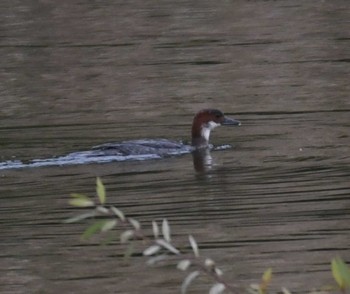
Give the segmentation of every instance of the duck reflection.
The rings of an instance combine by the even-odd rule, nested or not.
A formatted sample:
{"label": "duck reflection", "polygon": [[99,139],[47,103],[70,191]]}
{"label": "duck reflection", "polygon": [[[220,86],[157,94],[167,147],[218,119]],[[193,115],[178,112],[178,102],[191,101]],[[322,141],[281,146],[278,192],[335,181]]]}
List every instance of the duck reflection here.
{"label": "duck reflection", "polygon": [[212,169],[212,166],[213,160],[210,153],[210,149],[208,148],[200,148],[202,149],[197,149],[192,152],[193,163],[195,171],[200,173],[204,173],[207,172]]}

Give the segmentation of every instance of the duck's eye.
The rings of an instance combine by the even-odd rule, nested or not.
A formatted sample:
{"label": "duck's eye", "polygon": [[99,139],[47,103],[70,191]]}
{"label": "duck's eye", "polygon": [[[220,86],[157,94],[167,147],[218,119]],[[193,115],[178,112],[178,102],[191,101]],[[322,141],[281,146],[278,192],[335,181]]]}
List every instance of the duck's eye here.
{"label": "duck's eye", "polygon": [[216,118],[220,118],[222,116],[220,114],[216,114],[215,116]]}

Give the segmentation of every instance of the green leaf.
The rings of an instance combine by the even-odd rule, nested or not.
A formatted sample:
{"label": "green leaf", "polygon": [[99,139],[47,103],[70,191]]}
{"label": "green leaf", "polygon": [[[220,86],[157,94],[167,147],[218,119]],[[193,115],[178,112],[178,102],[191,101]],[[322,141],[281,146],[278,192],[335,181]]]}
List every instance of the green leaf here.
{"label": "green leaf", "polygon": [[122,243],[126,243],[132,238],[136,235],[135,234],[134,230],[126,230],[128,231],[124,231],[120,236],[120,242]]}
{"label": "green leaf", "polygon": [[63,223],[71,223],[76,222],[89,218],[96,216],[95,211],[92,212],[86,213],[75,216],[70,218],[63,221]]}
{"label": "green leaf", "polygon": [[158,225],[156,221],[152,221],[152,225],[153,233],[156,240],[159,236],[159,229]]}
{"label": "green leaf", "polygon": [[96,212],[97,212],[103,215],[107,215],[109,214],[109,210],[103,206],[100,205],[96,207]]}
{"label": "green leaf", "polygon": [[134,229],[138,231],[139,229],[140,231],[141,226],[139,222],[136,220],[132,218],[128,218],[128,222],[134,227]]}
{"label": "green leaf", "polygon": [[112,230],[117,224],[118,223],[116,219],[111,219],[113,220],[107,220],[104,224],[101,229],[101,232],[106,232]]}
{"label": "green leaf", "polygon": [[258,291],[261,294],[265,294],[266,292],[266,290],[270,283],[272,278],[272,269],[270,268],[268,268],[264,273],[262,277],[261,283],[260,283]]}
{"label": "green leaf", "polygon": [[182,261],[178,262],[177,267],[179,270],[185,271],[190,267],[191,263],[191,261],[187,259],[183,259],[185,260],[180,260]]}
{"label": "green leaf", "polygon": [[161,246],[159,245],[153,245],[149,247],[144,250],[143,253],[144,256],[151,256],[157,253],[161,248]]}
{"label": "green leaf", "polygon": [[283,294],[292,294],[287,288],[283,287],[282,286],[281,290]]}
{"label": "green leaf", "polygon": [[91,237],[93,235],[102,230],[102,229],[106,224],[110,220],[101,220],[96,222],[87,228],[84,232],[82,236],[83,239],[87,239]]}
{"label": "green leaf", "polygon": [[195,256],[196,257],[198,258],[199,256],[199,251],[198,246],[196,241],[192,235],[189,235],[189,241]]}
{"label": "green leaf", "polygon": [[95,205],[93,201],[87,196],[82,194],[74,193],[72,193],[71,196],[74,199],[69,200],[69,204],[73,206],[80,207],[90,207]]}
{"label": "green leaf", "polygon": [[272,276],[272,268],[268,268],[264,273],[262,278],[262,282],[266,285],[267,285],[271,282]]}
{"label": "green leaf", "polygon": [[333,258],[331,262],[331,266],[332,274],[336,282],[340,288],[343,288],[343,283],[341,275],[338,267],[336,258]]}
{"label": "green leaf", "polygon": [[73,206],[80,207],[90,207],[95,205],[93,201],[87,198],[86,199],[84,198],[77,198],[69,200],[69,204]]}
{"label": "green leaf", "polygon": [[98,177],[96,181],[96,190],[99,200],[102,205],[105,204],[106,198],[106,194],[104,185],[99,177]]}
{"label": "green leaf", "polygon": [[250,284],[248,288],[247,287],[247,291],[251,294],[257,294],[261,293],[260,285],[258,284]]}
{"label": "green leaf", "polygon": [[173,245],[166,241],[162,239],[157,239],[155,242],[159,245],[173,253],[177,255],[180,254],[180,251],[173,246]]}
{"label": "green leaf", "polygon": [[200,274],[200,272],[198,271],[194,271],[187,275],[182,284],[181,288],[181,292],[182,294],[186,294],[189,286],[195,278],[197,278]]}
{"label": "green leaf", "polygon": [[110,210],[117,216],[118,216],[121,221],[125,221],[125,217],[124,213],[120,210],[113,206],[109,208],[111,209]]}
{"label": "green leaf", "polygon": [[209,294],[219,294],[223,293],[223,292],[226,288],[226,286],[222,283],[217,283],[213,285],[210,289]]}
{"label": "green leaf", "polygon": [[83,194],[77,193],[71,193],[71,195],[70,193],[71,197],[76,198],[89,199],[89,197]]}
{"label": "green leaf", "polygon": [[343,289],[350,288],[350,269],[347,265],[340,257],[337,257],[332,260],[331,265],[332,272],[333,276],[337,283],[340,289],[345,290]]}
{"label": "green leaf", "polygon": [[164,238],[167,242],[171,242],[170,231],[170,227],[168,223],[167,219],[163,219],[162,226],[162,233],[164,237]]}
{"label": "green leaf", "polygon": [[168,255],[164,254],[160,255],[157,255],[148,259],[146,263],[148,265],[154,265],[160,262],[168,259],[169,257]]}

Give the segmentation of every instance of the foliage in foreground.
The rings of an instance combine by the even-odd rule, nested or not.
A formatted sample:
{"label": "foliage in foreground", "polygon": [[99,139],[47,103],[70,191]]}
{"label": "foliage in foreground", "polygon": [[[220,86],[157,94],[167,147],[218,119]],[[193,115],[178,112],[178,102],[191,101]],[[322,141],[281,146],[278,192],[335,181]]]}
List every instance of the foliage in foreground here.
{"label": "foliage in foreground", "polygon": [[[148,258],[147,264],[152,265],[165,260],[177,260],[177,269],[189,272],[182,282],[181,289],[182,294],[186,293],[191,283],[200,275],[205,275],[213,280],[213,284],[209,290],[209,294],[232,293],[242,293],[242,288],[231,284],[224,280],[222,271],[212,259],[200,256],[198,245],[195,239],[191,234],[188,238],[189,243],[192,252],[188,253],[184,252],[176,247],[172,242],[170,226],[166,219],[163,220],[161,226],[155,221],[152,222],[152,229],[153,235],[151,239],[146,235],[139,222],[135,219],[126,217],[124,213],[114,206],[110,206],[106,205],[106,193],[105,188],[100,178],[97,178],[96,187],[97,201],[94,200],[83,194],[71,194],[72,198],[69,202],[72,206],[83,208],[91,208],[90,212],[78,215],[66,220],[65,223],[72,223],[95,217],[96,221],[86,229],[82,235],[85,240],[97,233],[111,232],[119,224],[126,228],[120,235],[120,242],[132,245],[132,242],[136,242],[141,240],[145,247],[142,254]],[[335,257],[331,263],[331,271],[337,285],[319,291],[315,291],[309,294],[325,294],[335,292],[346,293],[350,288],[350,267],[339,257]],[[245,289],[246,292],[252,294],[267,294],[272,277],[272,269],[270,268],[265,271],[259,284],[254,284]],[[281,288],[282,294],[292,294],[287,288]],[[132,253],[130,245],[125,253],[130,257]]]}

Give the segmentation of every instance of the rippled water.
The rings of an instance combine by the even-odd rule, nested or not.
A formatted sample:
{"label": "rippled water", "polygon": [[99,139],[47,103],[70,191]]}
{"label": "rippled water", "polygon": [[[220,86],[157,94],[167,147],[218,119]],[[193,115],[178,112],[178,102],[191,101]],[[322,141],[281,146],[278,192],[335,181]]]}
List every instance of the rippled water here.
{"label": "rippled water", "polygon": [[[97,239],[86,242],[78,238],[87,224],[62,224],[63,220],[80,212],[67,204],[71,191],[94,195],[96,175],[102,177],[107,187],[109,202],[147,226],[152,219],[168,218],[177,241],[184,246],[186,234],[194,234],[204,255],[215,259],[233,284],[244,285],[257,281],[268,266],[274,269],[274,288],[283,285],[298,292],[305,292],[311,288],[333,283],[329,268],[330,259],[338,254],[349,262],[350,175],[349,120],[349,4],[345,1],[325,1],[317,3],[306,1],[173,2],[131,1],[120,3],[91,2],[58,4],[48,1],[29,5],[18,1],[3,1],[1,5],[1,31],[0,134],[1,162],[16,160],[24,161],[61,156],[103,143],[143,138],[164,138],[188,141],[193,114],[203,107],[214,107],[243,122],[240,128],[217,128],[210,137],[215,145],[231,144],[234,148],[211,152],[212,164],[206,171],[196,172],[192,155],[153,160],[1,170],[0,203],[1,293],[159,293],[178,293],[184,275],[170,267],[147,268],[142,257],[136,256],[128,263],[122,259],[123,247],[116,242],[101,247]],[[205,293],[209,287],[206,280],[193,284],[192,293]]]}

